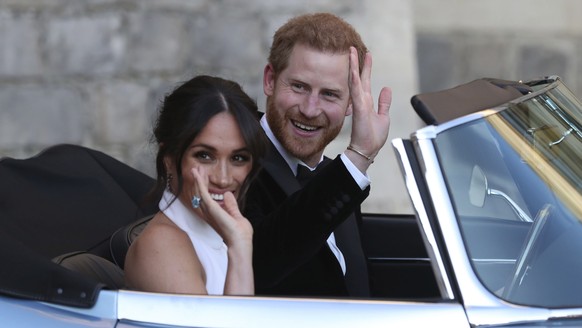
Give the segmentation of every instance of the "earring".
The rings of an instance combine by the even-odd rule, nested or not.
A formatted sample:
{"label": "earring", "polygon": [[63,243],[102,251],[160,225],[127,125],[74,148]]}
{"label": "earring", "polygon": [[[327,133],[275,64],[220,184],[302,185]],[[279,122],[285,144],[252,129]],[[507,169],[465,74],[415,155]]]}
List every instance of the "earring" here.
{"label": "earring", "polygon": [[173,175],[170,173],[167,174],[166,183],[167,181],[166,186],[168,191],[172,192],[171,182],[173,178]]}

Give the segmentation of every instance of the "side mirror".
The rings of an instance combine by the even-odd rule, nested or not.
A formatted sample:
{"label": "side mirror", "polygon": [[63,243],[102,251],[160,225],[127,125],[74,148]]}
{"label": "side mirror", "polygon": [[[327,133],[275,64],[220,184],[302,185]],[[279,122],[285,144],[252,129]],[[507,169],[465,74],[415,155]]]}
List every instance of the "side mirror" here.
{"label": "side mirror", "polygon": [[488,195],[495,197],[502,198],[511,208],[521,221],[528,222],[533,222],[532,218],[510,197],[505,193],[500,190],[489,188],[486,176],[483,170],[477,165],[475,165],[472,172],[469,190],[469,200],[472,205],[478,207],[483,207],[485,199]]}
{"label": "side mirror", "polygon": [[488,190],[488,183],[485,174],[481,168],[476,164],[473,168],[471,178],[469,190],[469,197],[470,203],[474,206],[479,207],[483,207]]}

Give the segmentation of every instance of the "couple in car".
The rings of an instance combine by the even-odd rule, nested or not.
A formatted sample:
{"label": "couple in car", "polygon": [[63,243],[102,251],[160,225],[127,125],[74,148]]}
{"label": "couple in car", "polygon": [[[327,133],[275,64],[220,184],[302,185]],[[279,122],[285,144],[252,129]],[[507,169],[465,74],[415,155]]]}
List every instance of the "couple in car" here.
{"label": "couple in car", "polygon": [[[263,77],[263,87],[267,100],[265,114],[260,113],[255,102],[234,82],[211,76],[197,76],[178,87],[166,97],[160,109],[154,135],[158,148],[156,160],[157,182],[153,194],[158,196],[160,210],[130,247],[125,262],[125,280],[128,288],[156,292],[221,295],[253,295],[369,296],[367,271],[358,231],[359,207],[369,193],[370,181],[365,173],[388,137],[391,90],[383,87],[375,108],[370,86],[371,56],[355,29],[339,17],[325,12],[294,17],[276,31]],[[352,115],[351,139],[344,152],[332,160],[323,156],[324,149],[340,133],[345,117]]]}

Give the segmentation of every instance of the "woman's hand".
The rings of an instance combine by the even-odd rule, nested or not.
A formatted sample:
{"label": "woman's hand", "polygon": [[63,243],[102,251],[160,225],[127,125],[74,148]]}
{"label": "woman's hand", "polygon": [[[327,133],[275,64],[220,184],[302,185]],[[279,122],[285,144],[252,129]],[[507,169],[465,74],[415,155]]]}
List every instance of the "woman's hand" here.
{"label": "woman's hand", "polygon": [[199,195],[202,199],[200,206],[206,220],[219,234],[228,248],[228,266],[224,289],[224,295],[254,295],[254,277],[252,265],[252,240],[253,228],[249,221],[241,214],[235,197],[232,192],[226,192],[224,195],[223,207],[210,197],[208,190],[208,178],[202,168],[192,168],[192,173],[195,179],[195,195]]}
{"label": "woman's hand", "polygon": [[191,170],[195,180],[195,186],[194,195],[201,197],[202,200],[200,208],[204,215],[204,219],[216,230],[223,239],[226,245],[230,247],[236,244],[244,243],[251,247],[253,230],[249,221],[241,214],[235,197],[232,192],[225,192],[223,207],[211,197],[208,191],[208,177],[205,173],[202,167],[198,167]]}

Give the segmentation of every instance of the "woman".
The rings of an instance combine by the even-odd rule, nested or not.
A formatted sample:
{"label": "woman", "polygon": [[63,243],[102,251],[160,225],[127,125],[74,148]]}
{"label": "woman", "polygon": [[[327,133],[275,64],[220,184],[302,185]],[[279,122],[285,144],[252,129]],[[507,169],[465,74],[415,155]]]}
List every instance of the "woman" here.
{"label": "woman", "polygon": [[250,180],[258,172],[258,159],[264,155],[267,141],[257,119],[258,113],[256,103],[234,82],[211,76],[198,76],[180,86],[165,98],[154,131],[154,137],[159,147],[156,160],[157,182],[154,192],[162,195],[158,212],[131,246],[126,257],[125,274],[127,287],[138,290],[173,293],[228,295],[252,295],[254,291],[252,263],[252,226],[241,214],[239,208]]}

